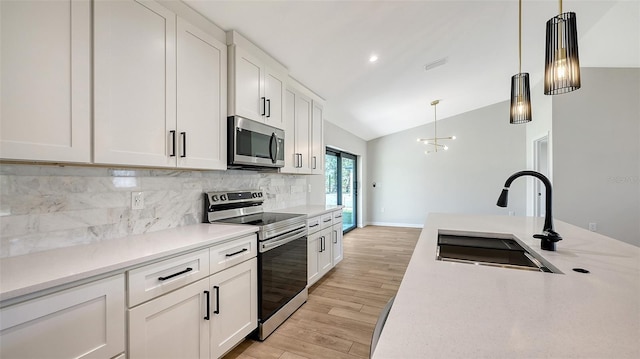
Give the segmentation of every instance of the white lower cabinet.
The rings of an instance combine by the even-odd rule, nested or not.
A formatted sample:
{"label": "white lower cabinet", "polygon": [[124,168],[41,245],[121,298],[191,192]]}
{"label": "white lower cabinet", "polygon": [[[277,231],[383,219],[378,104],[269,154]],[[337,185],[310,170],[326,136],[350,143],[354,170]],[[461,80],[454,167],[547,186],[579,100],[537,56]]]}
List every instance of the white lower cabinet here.
{"label": "white lower cabinet", "polygon": [[311,286],[332,268],[332,239],[332,229],[329,227],[308,235],[308,286]]}
{"label": "white lower cabinet", "polygon": [[0,358],[112,358],[125,351],[125,283],[123,275],[117,275],[3,308],[0,311]]}
{"label": "white lower cabinet", "polygon": [[[226,268],[204,278],[129,309],[129,358],[219,358],[257,328],[257,258],[255,258],[255,235],[252,244],[254,257]],[[231,247],[238,246],[243,247],[247,237],[229,243]],[[213,246],[210,252],[212,256],[221,250]],[[178,262],[183,262],[185,255],[174,258]],[[135,272],[130,270],[130,276]]]}
{"label": "white lower cabinet", "polygon": [[332,239],[333,237],[332,246],[332,266],[334,266],[338,263],[343,259],[343,236],[342,221],[336,223],[332,225]]}
{"label": "white lower cabinet", "polygon": [[233,347],[257,327],[257,258],[250,260],[210,276],[211,304],[211,347],[210,358],[218,358]]}
{"label": "white lower cabinet", "polygon": [[209,348],[210,324],[204,319],[206,315],[206,292],[209,288],[209,279],[203,279],[129,310],[129,358],[209,358]]}
{"label": "white lower cabinet", "polygon": [[308,286],[312,286],[316,282],[343,259],[343,242],[342,219],[342,210],[338,210],[313,217],[307,219],[308,241]]}

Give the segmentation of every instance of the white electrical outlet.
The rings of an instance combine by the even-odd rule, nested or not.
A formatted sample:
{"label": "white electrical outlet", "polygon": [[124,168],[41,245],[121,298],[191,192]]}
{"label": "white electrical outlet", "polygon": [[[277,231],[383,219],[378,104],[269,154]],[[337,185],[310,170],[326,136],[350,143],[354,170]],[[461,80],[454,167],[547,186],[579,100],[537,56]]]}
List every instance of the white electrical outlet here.
{"label": "white electrical outlet", "polygon": [[131,209],[137,210],[144,209],[144,197],[143,192],[132,192],[131,195]]}
{"label": "white electrical outlet", "polygon": [[597,231],[597,224],[592,222],[593,223],[589,223],[589,230],[595,232]]}

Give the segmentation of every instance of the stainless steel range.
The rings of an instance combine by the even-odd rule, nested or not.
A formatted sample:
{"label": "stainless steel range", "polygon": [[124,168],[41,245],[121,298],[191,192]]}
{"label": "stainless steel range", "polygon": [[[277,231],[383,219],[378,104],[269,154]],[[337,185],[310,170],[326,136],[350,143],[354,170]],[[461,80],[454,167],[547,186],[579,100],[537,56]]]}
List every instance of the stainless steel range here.
{"label": "stainless steel range", "polygon": [[258,190],[213,192],[205,193],[205,221],[216,223],[246,224],[259,226],[258,237],[258,323],[257,338],[262,341],[268,336],[307,300],[307,232],[305,215],[267,212],[263,211],[264,193]]}

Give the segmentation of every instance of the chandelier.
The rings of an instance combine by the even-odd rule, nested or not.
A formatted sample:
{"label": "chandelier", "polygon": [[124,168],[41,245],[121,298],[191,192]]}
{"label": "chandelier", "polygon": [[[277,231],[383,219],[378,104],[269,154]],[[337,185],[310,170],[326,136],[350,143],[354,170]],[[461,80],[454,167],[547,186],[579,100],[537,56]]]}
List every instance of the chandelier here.
{"label": "chandelier", "polygon": [[441,137],[437,137],[437,117],[436,106],[439,104],[439,100],[435,100],[430,103],[434,108],[434,136],[431,138],[420,138],[416,141],[421,142],[429,147],[425,154],[446,150],[448,150],[449,147],[444,144],[438,142],[440,141],[451,140],[455,140],[457,136]]}

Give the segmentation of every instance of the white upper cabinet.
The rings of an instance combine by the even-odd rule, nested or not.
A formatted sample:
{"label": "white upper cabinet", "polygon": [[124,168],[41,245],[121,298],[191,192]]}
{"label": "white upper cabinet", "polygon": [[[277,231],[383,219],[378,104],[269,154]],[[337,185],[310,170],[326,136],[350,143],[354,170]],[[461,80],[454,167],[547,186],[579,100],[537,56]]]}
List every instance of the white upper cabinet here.
{"label": "white upper cabinet", "polygon": [[226,119],[227,65],[227,49],[225,44],[178,17],[177,28],[177,123],[179,143],[178,154],[178,167],[209,169],[226,169],[227,165],[226,150],[226,135],[227,123]]}
{"label": "white upper cabinet", "polygon": [[177,148],[176,117],[176,15],[155,2],[126,0],[120,1],[101,0],[94,2],[94,162],[105,164],[120,164],[167,167],[176,165]]}
{"label": "white upper cabinet", "polygon": [[226,45],[212,36],[179,18],[170,10],[152,1],[117,1],[99,0],[94,4],[94,63],[94,163],[206,169],[226,169]]}
{"label": "white upper cabinet", "polygon": [[324,164],[325,150],[323,140],[323,105],[314,99],[313,103],[312,116],[312,126],[311,130],[312,148],[311,164],[312,174],[324,174]]}
{"label": "white upper cabinet", "polygon": [[283,115],[286,123],[285,134],[285,166],[279,170],[283,173],[311,174],[311,158],[310,135],[311,118],[312,100],[298,91],[294,87],[288,86],[285,91],[285,110]]}
{"label": "white upper cabinet", "polygon": [[68,1],[0,1],[0,159],[58,162],[90,162],[91,148],[91,109],[90,105],[91,53],[90,27],[91,9],[89,0]]}
{"label": "white upper cabinet", "polygon": [[276,128],[285,129],[285,124],[283,114],[283,104],[285,89],[286,69],[279,64],[240,35],[235,32],[228,32],[227,41],[229,45],[229,86],[228,109],[229,115],[237,115],[267,124]]}
{"label": "white upper cabinet", "polygon": [[240,48],[234,48],[229,52],[233,55],[229,58],[230,68],[233,72],[229,74],[229,83],[230,87],[229,98],[229,115],[237,115],[259,121],[263,121],[264,111],[263,96],[264,88],[264,84],[262,80],[264,77],[264,68],[260,61],[249,53]]}

